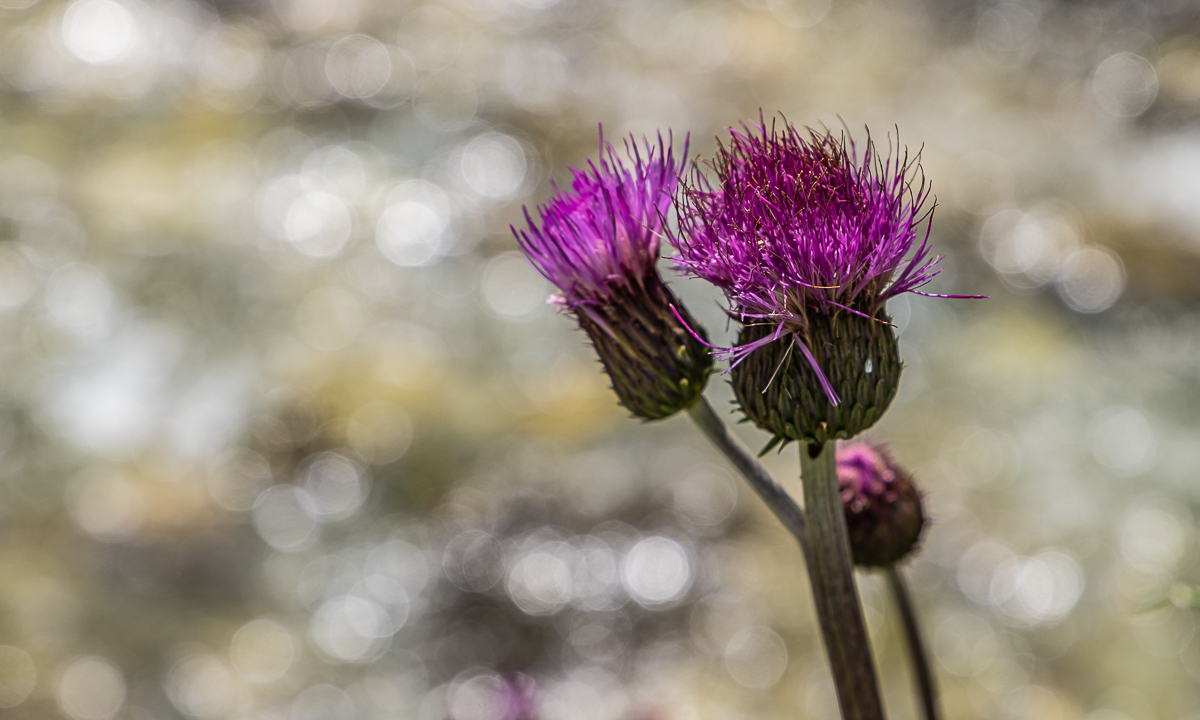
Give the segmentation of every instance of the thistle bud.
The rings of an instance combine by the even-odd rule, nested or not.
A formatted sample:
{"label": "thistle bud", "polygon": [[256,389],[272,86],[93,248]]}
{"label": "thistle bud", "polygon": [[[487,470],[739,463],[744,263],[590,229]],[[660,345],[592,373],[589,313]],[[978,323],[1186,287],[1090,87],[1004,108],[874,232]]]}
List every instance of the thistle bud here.
{"label": "thistle bud", "polygon": [[894,564],[912,552],[917,544],[925,524],[920,494],[914,484],[911,475],[900,466],[883,446],[864,442],[839,444],[837,451],[837,469],[840,494],[847,524],[854,564],[867,567],[881,567]]}
{"label": "thistle bud", "polygon": [[671,146],[660,137],[658,144],[627,144],[628,167],[610,144],[599,162],[590,164],[587,171],[575,170],[571,191],[559,191],[539,209],[539,222],[526,213],[528,231],[513,230],[523,250],[537,269],[563,292],[551,300],[573,315],[590,337],[620,402],[636,416],[649,420],[664,418],[689,406],[701,395],[712,369],[712,359],[702,330],[658,275],[659,240],[678,180],[680,167],[673,158]]}

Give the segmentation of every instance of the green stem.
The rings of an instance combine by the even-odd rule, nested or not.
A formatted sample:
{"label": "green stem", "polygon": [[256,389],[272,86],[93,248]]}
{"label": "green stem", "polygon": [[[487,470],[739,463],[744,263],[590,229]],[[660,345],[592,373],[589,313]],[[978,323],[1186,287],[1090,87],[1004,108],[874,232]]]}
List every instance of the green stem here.
{"label": "green stem", "polygon": [[923,707],[925,720],[939,720],[941,715],[938,703],[936,681],[922,637],[916,615],[906,583],[895,565],[889,565],[885,571],[902,618],[911,661],[914,671],[914,679]]}
{"label": "green stem", "polygon": [[781,522],[796,538],[807,555],[807,538],[803,511],[790,495],[773,479],[763,467],[741,444],[730,432],[727,426],[717,415],[704,397],[700,396],[686,411],[699,428],[745,479]]}
{"label": "green stem", "polygon": [[805,504],[805,515],[809,523],[807,564],[818,618],[830,663],[841,710],[844,720],[883,720],[884,716],[872,654],[855,580],[849,539],[839,492],[836,467],[836,444],[828,443],[802,446],[799,453]]}
{"label": "green stem", "polygon": [[837,482],[835,445],[811,446],[800,451],[807,517],[811,525],[806,524],[806,513],[733,436],[702,395],[688,409],[688,414],[700,429],[746,480],[800,544],[809,572],[818,618],[831,664],[839,701],[845,720],[883,720],[884,716],[870,647],[854,577],[848,537]]}

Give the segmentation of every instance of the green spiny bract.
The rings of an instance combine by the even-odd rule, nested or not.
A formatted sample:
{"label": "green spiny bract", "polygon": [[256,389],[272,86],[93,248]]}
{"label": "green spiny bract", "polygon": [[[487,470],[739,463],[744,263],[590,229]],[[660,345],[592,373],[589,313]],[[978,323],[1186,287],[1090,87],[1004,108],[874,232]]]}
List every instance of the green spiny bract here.
{"label": "green spiny bract", "polygon": [[[894,399],[902,370],[897,339],[884,311],[869,319],[844,310],[828,314],[809,312],[805,341],[841,402],[834,406],[798,345],[796,332],[784,331],[777,340],[758,347],[731,370],[731,381],[738,402],[749,420],[784,442],[794,440],[817,444],[856,435],[875,423]],[[748,324],[742,328],[737,345],[745,346],[777,332],[772,324]]]}
{"label": "green spiny bract", "polygon": [[[713,359],[707,346],[701,341],[704,331],[657,275],[652,272],[639,283],[612,287],[607,300],[577,305],[573,310],[581,326],[589,335],[622,405],[636,416],[649,420],[664,418],[690,406],[701,394],[712,371]],[[699,339],[689,328],[701,335]]]}

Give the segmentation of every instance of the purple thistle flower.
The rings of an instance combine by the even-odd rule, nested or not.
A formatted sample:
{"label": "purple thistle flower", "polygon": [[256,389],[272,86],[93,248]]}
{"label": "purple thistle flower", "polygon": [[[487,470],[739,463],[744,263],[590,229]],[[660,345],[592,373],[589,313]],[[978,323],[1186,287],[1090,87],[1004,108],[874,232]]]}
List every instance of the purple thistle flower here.
{"label": "purple thistle flower", "polygon": [[601,159],[584,170],[572,169],[573,180],[570,192],[554,187],[555,195],[538,209],[539,222],[524,211],[529,230],[513,230],[523,251],[541,274],[557,286],[562,294],[550,300],[575,316],[590,337],[622,403],[635,415],[647,419],[664,418],[690,405],[703,392],[713,361],[698,326],[658,275],[656,264],[667,217],[682,167],[674,160],[670,135],[665,143],[660,133],[657,143],[626,141],[627,166],[610,143],[601,143]]}
{"label": "purple thistle flower", "polygon": [[719,286],[728,293],[741,317],[803,323],[803,305],[828,313],[840,308],[872,317],[888,299],[905,292],[915,292],[940,272],[936,267],[941,258],[928,256],[928,225],[920,245],[916,244],[917,227],[933,213],[921,210],[931,195],[916,158],[880,156],[869,137],[859,162],[854,141],[809,129],[806,140],[797,129],[787,124],[782,132],[762,125],[732,131],[729,148],[721,147],[713,164],[720,182],[716,188],[697,171],[693,186],[685,191],[677,242],[678,266]]}
{"label": "purple thistle flower", "polygon": [[928,225],[918,242],[918,227],[931,217],[930,191],[915,157],[879,153],[869,137],[861,155],[852,139],[809,129],[806,136],[789,124],[767,126],[760,114],[760,123],[732,130],[728,146],[720,145],[711,166],[716,176],[712,181],[697,166],[678,203],[679,230],[669,238],[677,249],[676,267],[720,286],[730,301],[730,315],[744,323],[734,348],[713,348],[730,361],[729,371],[739,404],[750,419],[776,436],[768,448],[788,439],[820,444],[835,438],[848,438],[874,424],[893,399],[901,371],[898,344],[883,306],[888,299],[905,292],[925,294],[918,289],[940,272],[928,249]]}
{"label": "purple thistle flower", "polygon": [[916,157],[880,155],[869,137],[860,161],[854,141],[809,129],[807,138],[789,124],[781,131],[764,123],[732,131],[729,147],[720,146],[713,164],[718,179],[714,185],[698,169],[680,201],[680,232],[670,238],[678,250],[677,267],[722,287],[732,304],[732,312],[744,323],[765,324],[774,330],[751,343],[724,351],[734,365],[760,347],[791,333],[833,405],[840,400],[811,352],[809,337],[809,316],[843,311],[876,320],[887,300],[905,292],[928,295],[918,290],[937,274],[940,258],[928,256],[929,225],[918,245],[918,226],[933,214],[923,209],[931,194]]}
{"label": "purple thistle flower", "polygon": [[917,543],[925,523],[920,495],[909,474],[895,460],[885,446],[866,442],[839,443],[837,450],[837,470],[840,494],[849,534],[855,564],[871,567],[891,565],[911,552]]}

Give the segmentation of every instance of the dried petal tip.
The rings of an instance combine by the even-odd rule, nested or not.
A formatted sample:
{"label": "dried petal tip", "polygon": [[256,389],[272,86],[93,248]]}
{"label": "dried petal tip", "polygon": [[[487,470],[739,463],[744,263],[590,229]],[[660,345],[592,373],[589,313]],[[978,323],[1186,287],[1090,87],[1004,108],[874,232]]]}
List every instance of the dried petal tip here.
{"label": "dried petal tip", "polygon": [[925,525],[921,499],[910,474],[901,467],[884,447],[866,442],[839,444],[837,451],[837,468],[841,498],[848,528],[853,559],[858,566],[881,567],[891,565],[907,556],[915,548]]}
{"label": "dried petal tip", "polygon": [[539,222],[526,213],[528,231],[513,230],[525,254],[538,270],[563,292],[554,301],[575,316],[590,337],[622,404],[637,417],[653,420],[666,417],[689,406],[703,392],[713,364],[703,332],[659,277],[655,265],[659,255],[659,240],[679,177],[680,166],[674,159],[670,142],[658,137],[658,142],[626,143],[627,164],[610,145],[603,145],[603,157],[584,171],[575,169],[571,191],[558,190],[539,210]]}

